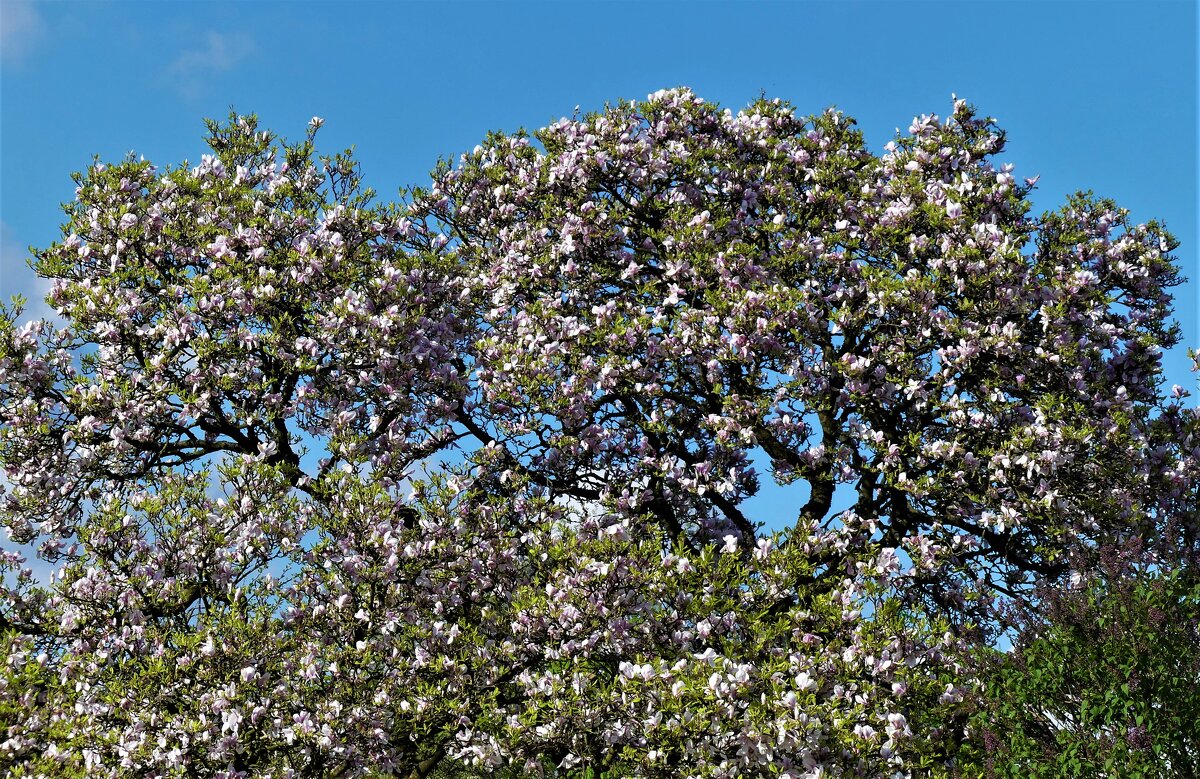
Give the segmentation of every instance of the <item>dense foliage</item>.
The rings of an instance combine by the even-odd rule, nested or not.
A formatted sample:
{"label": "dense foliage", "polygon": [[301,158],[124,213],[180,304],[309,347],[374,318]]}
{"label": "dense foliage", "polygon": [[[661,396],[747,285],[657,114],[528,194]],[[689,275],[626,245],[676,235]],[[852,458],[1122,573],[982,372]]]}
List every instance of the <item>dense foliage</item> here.
{"label": "dense foliage", "polygon": [[1071,589],[1045,591],[1035,607],[1027,604],[1014,622],[1019,628],[1017,645],[1011,653],[995,653],[989,671],[985,705],[976,721],[991,775],[1007,777],[1193,777],[1200,769],[1200,610],[1200,583],[1179,569],[1162,574],[1137,570],[1130,562],[1138,557],[1111,548],[1094,578]]}
{"label": "dense foliage", "polygon": [[[8,484],[0,517],[13,538],[59,568],[51,582],[33,575],[16,549],[4,552],[2,759],[16,776],[292,777],[426,775],[435,770],[510,770],[566,776],[825,776],[968,775],[986,767],[972,713],[987,705],[979,655],[1018,607],[1097,569],[1100,547],[1140,538],[1139,566],[1186,567],[1196,544],[1196,414],[1162,389],[1161,353],[1179,339],[1170,319],[1174,240],[1157,223],[1138,224],[1113,203],[1082,194],[1039,218],[1001,154],[1005,135],[961,100],[946,120],[924,115],[876,157],[849,119],[833,111],[802,120],[784,102],[763,100],[736,114],[677,89],[516,136],[496,134],[398,203],[376,205],[349,153],[318,157],[315,119],[304,142],[286,143],[244,116],[210,126],[210,153],[196,167],[97,163],[79,175],[61,241],[35,255],[64,327],[0,316],[0,454]],[[785,515],[757,516],[746,505],[768,479],[795,504]]]}

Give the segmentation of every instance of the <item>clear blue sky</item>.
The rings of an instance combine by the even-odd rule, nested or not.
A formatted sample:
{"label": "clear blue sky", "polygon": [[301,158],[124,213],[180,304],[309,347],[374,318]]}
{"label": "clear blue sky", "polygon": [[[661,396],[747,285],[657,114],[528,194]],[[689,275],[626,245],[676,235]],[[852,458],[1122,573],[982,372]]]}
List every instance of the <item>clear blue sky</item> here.
{"label": "clear blue sky", "polygon": [[[86,166],[94,154],[113,161],[132,150],[160,164],[200,158],[203,117],[256,111],[269,127],[296,138],[313,114],[327,118],[321,141],[329,151],[356,144],[368,182],[387,198],[401,185],[420,182],[438,157],[470,149],[489,130],[531,127],[620,98],[639,98],[664,86],[689,85],[704,97],[737,109],[763,92],[792,101],[805,114],[835,104],[858,120],[875,152],[916,113],[947,113],[953,91],[999,119],[1011,138],[1006,158],[1022,176],[1042,175],[1035,203],[1040,210],[1057,206],[1070,191],[1090,188],[1130,208],[1137,219],[1163,218],[1184,244],[1178,253],[1187,276],[1197,280],[1197,13],[1194,1],[1152,2],[900,2],[338,2],[43,2],[0,0],[0,295],[38,290],[25,265],[27,245],[46,245],[58,236],[59,202],[72,198],[71,172]],[[1189,343],[1200,346],[1196,314],[1200,283],[1179,290],[1178,307]],[[1181,350],[1168,361],[1171,379],[1193,387]]]}
{"label": "clear blue sky", "polygon": [[[444,2],[48,2],[0,0],[0,295],[40,296],[23,247],[47,245],[58,237],[59,203],[74,196],[69,174],[88,165],[93,155],[116,161],[132,150],[162,165],[197,160],[204,151],[202,117],[224,117],[232,106],[287,136],[299,137],[313,114],[327,119],[320,140],[327,151],[355,145],[368,182],[385,197],[424,178],[439,156],[453,156],[474,146],[491,129],[535,128],[574,111],[680,84],[735,110],[765,92],[812,114],[834,104],[858,120],[875,152],[917,113],[947,113],[954,92],[998,118],[1011,140],[1003,160],[1015,163],[1018,176],[1042,176],[1034,200],[1038,210],[1056,208],[1070,192],[1085,188],[1115,199],[1139,220],[1162,218],[1184,243],[1177,255],[1191,283],[1177,292],[1186,343],[1200,347],[1200,266],[1197,249],[1197,13],[1195,0],[1115,2],[1049,0],[889,2]],[[771,525],[794,512],[784,490],[765,489],[748,508]],[[1194,387],[1183,348],[1167,360],[1169,380]]]}

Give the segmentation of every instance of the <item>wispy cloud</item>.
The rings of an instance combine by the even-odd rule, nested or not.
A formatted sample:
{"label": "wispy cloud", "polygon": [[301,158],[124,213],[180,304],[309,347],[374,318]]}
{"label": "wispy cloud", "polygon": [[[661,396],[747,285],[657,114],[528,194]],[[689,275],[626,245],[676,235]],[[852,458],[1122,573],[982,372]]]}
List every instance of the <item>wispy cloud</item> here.
{"label": "wispy cloud", "polygon": [[44,33],[44,22],[33,0],[0,0],[0,62],[6,65],[14,65],[24,60],[36,47]]}
{"label": "wispy cloud", "polygon": [[[12,296],[19,294],[26,298],[26,306],[21,320],[46,318],[54,322],[59,321],[55,312],[43,301],[50,290],[50,282],[37,276],[27,265],[29,254],[27,248],[19,243],[11,228],[4,221],[0,219],[0,300],[7,304]],[[1,5],[8,0],[0,0]]]}
{"label": "wispy cloud", "polygon": [[23,288],[27,286],[26,281],[32,274],[26,266],[25,262],[27,254],[26,248],[19,244],[13,231],[5,221],[0,220],[0,293],[6,298],[19,292],[28,294]]}
{"label": "wispy cloud", "polygon": [[234,33],[224,34],[210,30],[203,38],[203,46],[182,51],[168,66],[164,73],[164,81],[184,96],[189,98],[197,96],[209,80],[223,73],[229,72],[254,51],[254,43],[251,37],[244,33]]}

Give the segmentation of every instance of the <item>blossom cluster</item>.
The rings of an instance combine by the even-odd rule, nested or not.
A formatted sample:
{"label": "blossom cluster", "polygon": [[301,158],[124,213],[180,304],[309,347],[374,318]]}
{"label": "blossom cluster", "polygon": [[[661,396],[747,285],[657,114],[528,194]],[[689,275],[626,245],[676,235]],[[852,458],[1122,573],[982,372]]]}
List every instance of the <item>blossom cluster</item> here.
{"label": "blossom cluster", "polygon": [[[1114,203],[1080,194],[1058,212],[1030,217],[1029,191],[1002,162],[1004,132],[961,100],[946,118],[920,116],[877,157],[849,118],[834,111],[802,119],[786,103],[764,99],[734,114],[679,88],[522,134],[494,134],[398,204],[376,204],[350,154],[318,156],[315,119],[304,142],[285,143],[245,116],[209,126],[212,155],[168,170],[133,159],[79,173],[62,240],[36,255],[64,328],[0,315],[0,522],[57,570],[40,582],[15,551],[0,557],[1,708],[0,757],[22,776],[282,777],[426,775],[438,765],[591,776],[900,776],[953,771],[974,681],[966,660],[995,623],[996,603],[1069,578],[1111,537],[1145,536],[1153,560],[1196,544],[1197,413],[1161,391],[1161,353],[1179,339],[1170,319],[1174,240],[1158,223],[1136,224]],[[801,497],[787,516],[756,516],[747,505],[767,479]]]}

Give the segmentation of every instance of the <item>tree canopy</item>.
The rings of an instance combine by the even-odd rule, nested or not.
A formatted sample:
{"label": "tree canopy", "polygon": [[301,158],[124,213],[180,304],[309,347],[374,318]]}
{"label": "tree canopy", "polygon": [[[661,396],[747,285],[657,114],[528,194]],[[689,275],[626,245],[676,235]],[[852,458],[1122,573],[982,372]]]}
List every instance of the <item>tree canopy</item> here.
{"label": "tree canopy", "polygon": [[[1031,216],[1032,180],[1016,180],[997,124],[957,99],[948,117],[920,116],[876,156],[849,118],[833,110],[803,119],[784,101],[762,99],[734,114],[678,88],[515,135],[496,133],[393,203],[378,203],[350,153],[318,155],[315,118],[304,141],[286,142],[246,115],[208,124],[210,152],[195,166],[97,162],[78,175],[60,241],[35,253],[62,324],[20,321],[19,306],[0,315],[0,457],[6,478],[0,522],[58,569],[51,582],[34,575],[17,549],[4,551],[0,613],[6,729],[0,752],[16,776],[422,777],[435,770],[507,770],[556,776],[817,776],[970,775],[980,734],[970,725],[985,686],[974,658],[1008,625],[1005,610],[1099,572],[1104,549],[1138,540],[1137,570],[1195,570],[1198,418],[1185,390],[1164,390],[1161,354],[1180,340],[1171,316],[1175,239],[1157,222],[1137,223],[1113,202],[1081,193],[1055,212]],[[785,515],[757,516],[746,503],[769,483],[795,500]]]}

